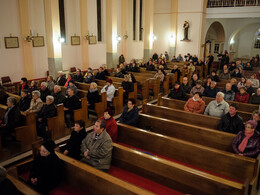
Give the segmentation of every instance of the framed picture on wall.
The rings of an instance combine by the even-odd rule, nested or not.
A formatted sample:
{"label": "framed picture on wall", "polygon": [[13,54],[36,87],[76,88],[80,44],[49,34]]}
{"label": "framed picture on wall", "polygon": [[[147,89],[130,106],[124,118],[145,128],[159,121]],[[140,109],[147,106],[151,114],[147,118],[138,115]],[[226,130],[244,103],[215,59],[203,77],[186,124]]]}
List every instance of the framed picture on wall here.
{"label": "framed picture on wall", "polygon": [[89,36],[89,44],[96,44],[97,43],[96,36]]}
{"label": "framed picture on wall", "polygon": [[80,45],[80,36],[71,36],[71,45]]}
{"label": "framed picture on wall", "polygon": [[33,47],[44,47],[45,45],[44,40],[44,36],[33,36],[33,41],[32,39],[33,45]]}
{"label": "framed picture on wall", "polygon": [[8,49],[15,48],[19,48],[19,41],[18,37],[4,37],[5,43],[5,48]]}

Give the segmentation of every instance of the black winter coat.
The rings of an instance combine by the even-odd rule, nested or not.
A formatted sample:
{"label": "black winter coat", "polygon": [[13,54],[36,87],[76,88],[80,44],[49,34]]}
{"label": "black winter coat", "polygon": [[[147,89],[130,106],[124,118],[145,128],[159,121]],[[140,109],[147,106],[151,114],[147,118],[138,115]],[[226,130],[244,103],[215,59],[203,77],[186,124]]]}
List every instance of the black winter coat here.
{"label": "black winter coat", "polygon": [[180,86],[178,90],[177,90],[174,88],[172,89],[168,95],[168,98],[176,99],[181,100],[186,100],[186,96],[181,86]]}
{"label": "black winter coat", "polygon": [[[57,85],[59,85],[59,86],[64,86],[67,81],[67,79],[66,79],[66,75],[64,75],[59,79],[59,77],[56,79],[56,82],[55,82]],[[58,79],[59,79],[59,80]]]}
{"label": "black winter coat", "polygon": [[121,85],[123,87],[123,91],[124,89],[126,93],[133,92],[134,90],[134,84],[131,82],[129,82],[123,81]]}
{"label": "black winter coat", "polygon": [[55,106],[53,102],[52,104],[46,105],[48,104],[44,104],[40,111],[38,113],[36,118],[39,119],[37,118],[42,118],[43,120],[43,122],[47,122],[47,118],[51,118],[52,117],[57,116],[57,111]]}
{"label": "black winter coat", "polygon": [[134,108],[132,110],[128,111],[128,107],[126,106],[123,111],[122,116],[121,114],[119,121],[120,119],[120,123],[121,123],[133,126],[137,126],[138,118],[139,118],[139,114],[137,106],[134,106]]}
{"label": "black winter coat", "polygon": [[102,72],[98,72],[95,78],[95,79],[102,80],[106,80],[106,75],[104,71]]}
{"label": "black winter coat", "polygon": [[66,112],[73,113],[74,110],[79,109],[81,108],[81,104],[78,97],[75,95],[72,96],[67,98],[66,99],[66,100],[64,104],[64,107],[70,109]]}
{"label": "black winter coat", "polygon": [[40,90],[41,96],[40,97],[43,102],[46,102],[46,97],[49,95],[51,95],[51,91],[47,88],[43,91],[44,90]]}
{"label": "black winter coat", "polygon": [[18,104],[19,107],[21,111],[25,111],[29,109],[31,101],[31,98],[27,96],[25,97],[20,99],[19,103]]}
{"label": "black winter coat", "polygon": [[0,183],[0,194],[3,195],[8,195],[6,194],[15,195],[23,195],[23,193],[21,193],[11,181],[7,178],[1,182]]}
{"label": "black winter coat", "polygon": [[2,124],[6,124],[5,128],[6,128],[8,132],[14,132],[14,129],[19,126],[21,125],[21,116],[20,111],[17,105],[16,105],[11,108],[7,108],[7,109],[5,113],[10,109],[11,109],[8,114],[7,116],[8,120],[7,122],[5,119],[5,117],[3,117],[2,122]]}
{"label": "black winter coat", "polygon": [[242,118],[237,114],[233,117],[231,117],[229,113],[226,113],[221,119],[219,123],[219,125],[218,129],[225,132],[236,134],[241,131],[243,131],[245,127],[244,126]]}
{"label": "black winter coat", "polygon": [[52,95],[54,98],[54,104],[56,105],[64,103],[66,100],[66,98],[64,94],[60,91],[61,92],[56,93],[52,93]]}
{"label": "black winter coat", "polygon": [[72,131],[70,138],[67,143],[64,149],[69,151],[68,156],[69,156],[78,160],[80,160],[82,158],[80,154],[81,154],[81,146],[82,140],[86,138],[87,134],[87,133],[84,128],[78,132],[74,131]]}
{"label": "black winter coat", "polygon": [[95,110],[95,103],[101,102],[100,101],[100,96],[98,90],[93,92],[88,91],[87,96],[88,103],[91,105],[87,107],[90,108],[88,109]]}
{"label": "black winter coat", "polygon": [[82,74],[77,75],[76,73],[73,78],[74,81],[77,82],[83,82],[84,79]]}

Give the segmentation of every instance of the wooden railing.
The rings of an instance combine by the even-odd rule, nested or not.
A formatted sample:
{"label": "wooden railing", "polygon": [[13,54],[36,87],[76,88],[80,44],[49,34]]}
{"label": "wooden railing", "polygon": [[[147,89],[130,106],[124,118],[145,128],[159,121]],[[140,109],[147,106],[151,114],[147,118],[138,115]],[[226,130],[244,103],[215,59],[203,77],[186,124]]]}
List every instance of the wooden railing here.
{"label": "wooden railing", "polygon": [[235,7],[252,6],[260,6],[260,0],[208,0],[207,8],[225,7]]}

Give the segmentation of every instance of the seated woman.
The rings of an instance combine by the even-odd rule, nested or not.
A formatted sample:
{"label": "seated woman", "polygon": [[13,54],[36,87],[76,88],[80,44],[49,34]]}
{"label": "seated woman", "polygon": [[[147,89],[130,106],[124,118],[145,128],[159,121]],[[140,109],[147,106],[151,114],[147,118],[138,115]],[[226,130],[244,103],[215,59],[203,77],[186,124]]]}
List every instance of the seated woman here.
{"label": "seated woman", "polygon": [[29,183],[38,191],[43,194],[47,194],[54,188],[58,185],[62,177],[62,172],[61,168],[62,166],[61,161],[58,157],[54,152],[55,144],[52,140],[48,140],[41,145],[39,154],[35,159],[30,173],[30,177],[28,183]]}
{"label": "seated woman", "polygon": [[131,76],[129,75],[124,75],[124,80],[121,84],[121,85],[123,88],[123,100],[124,104],[126,104],[128,99],[128,96],[129,92],[133,92],[134,90],[134,84],[132,82]]}
{"label": "seated woman", "polygon": [[137,126],[137,124],[139,116],[138,108],[139,107],[135,106],[136,102],[135,99],[131,98],[130,98],[127,105],[124,109],[122,114],[121,115],[119,119],[119,122],[125,124],[133,126]]}
{"label": "seated woman", "polygon": [[69,83],[69,84],[65,91],[65,94],[68,95],[67,92],[67,91],[69,88],[73,90],[75,95],[76,94],[77,94],[78,89],[75,84],[74,80],[70,80]]}
{"label": "seated woman", "polygon": [[28,89],[29,88],[27,78],[23,77],[22,76],[20,83],[20,87],[19,94],[20,96],[21,91],[24,89]]}
{"label": "seated woman", "polygon": [[64,103],[64,111],[65,121],[68,128],[70,128],[72,125],[74,121],[74,110],[79,109],[80,109],[81,105],[81,104],[78,97],[75,95],[73,90],[69,88],[67,91],[68,95]]}
{"label": "seated woman", "polygon": [[64,86],[64,87],[68,87],[69,85],[69,81],[72,80],[72,76],[73,77],[71,73],[69,73],[68,76],[67,80]]}
{"label": "seated woman", "polygon": [[205,88],[210,87],[210,85],[212,81],[211,77],[209,76],[207,76],[207,80],[204,84],[203,87]]}
{"label": "seated woman", "polygon": [[1,166],[0,167],[0,194],[5,195],[9,194],[12,195],[22,195],[24,194],[20,192],[16,187],[6,176],[7,176],[7,172],[5,168]]}
{"label": "seated woman", "polygon": [[245,67],[244,65],[243,71],[244,70],[248,70],[252,71],[253,69],[253,67],[252,67],[250,62],[247,62]]}
{"label": "seated woman", "polygon": [[88,71],[86,75],[86,78],[82,81],[85,83],[90,83],[95,82],[95,76],[93,75],[93,71]]}
{"label": "seated woman", "polygon": [[215,70],[211,72],[211,77],[212,81],[214,81],[219,82],[220,80],[218,76],[216,75],[216,71]]}
{"label": "seated woman", "polygon": [[237,84],[238,90],[242,87],[246,87],[246,83],[247,79],[245,77],[241,77],[241,81]]}
{"label": "seated woman", "polygon": [[104,72],[104,68],[102,67],[100,67],[98,73],[96,74],[96,78],[94,79],[102,80],[106,80],[106,73]]}
{"label": "seated woman", "polygon": [[21,97],[19,102],[18,105],[21,111],[25,111],[29,109],[31,101],[31,99],[28,94],[28,90],[25,89],[21,91]]}
{"label": "seated woman", "polygon": [[237,92],[235,96],[235,102],[248,103],[249,101],[249,97],[250,97],[248,93],[247,93],[245,88],[243,86],[242,89],[241,87],[239,91],[241,92],[238,92]]}
{"label": "seated woman", "polygon": [[185,78],[186,77],[189,75],[189,69],[187,65],[188,64],[185,64],[183,65],[182,74]]}
{"label": "seated woman", "polygon": [[93,110],[95,110],[95,103],[101,102],[100,101],[100,97],[99,92],[97,88],[97,84],[94,82],[93,81],[90,85],[90,87],[87,94],[88,105],[88,109]]}
{"label": "seated woman", "polygon": [[184,107],[184,110],[188,112],[198,113],[199,114],[203,114],[204,112],[205,107],[205,103],[202,99],[202,95],[198,92],[196,92],[194,96],[187,101]]}
{"label": "seated woman", "polygon": [[11,140],[15,140],[15,139],[12,134],[13,133],[14,133],[16,127],[18,127],[21,123],[21,116],[20,111],[17,105],[16,99],[13,97],[8,97],[7,100],[7,108],[5,113],[0,124],[0,132],[2,136],[2,144],[5,148],[6,144],[6,138],[10,138]]}
{"label": "seated woman", "polygon": [[48,137],[47,130],[46,132],[47,121],[48,123],[47,119],[53,117],[57,115],[57,111],[55,106],[54,103],[54,97],[52,96],[47,96],[46,98],[46,102],[38,113],[36,117],[36,122],[37,132],[38,136],[39,136],[45,139],[45,141]]}
{"label": "seated woman", "polygon": [[7,101],[8,96],[9,97],[8,93],[7,95],[4,89],[0,89],[0,104],[5,105],[6,105]]}
{"label": "seated woman", "polygon": [[78,160],[79,160],[82,158],[80,154],[81,154],[81,146],[82,140],[86,138],[87,134],[86,130],[85,129],[85,122],[82,120],[77,120],[79,121],[75,121],[75,124],[73,130],[69,139],[64,147],[64,151],[63,154],[66,155],[67,155]]}
{"label": "seated woman", "polygon": [[230,81],[230,82],[232,85],[231,90],[232,88],[232,92],[233,90],[236,94],[238,92],[237,81],[235,78],[232,78]]}
{"label": "seated woman", "polygon": [[220,74],[219,78],[222,80],[230,80],[231,78],[231,76],[228,70],[229,69],[224,69],[222,73]]}
{"label": "seated woman", "polygon": [[32,112],[37,113],[39,112],[43,105],[43,103],[40,97],[41,95],[39,91],[37,90],[36,90],[32,92],[32,99],[30,105],[30,107],[27,111],[26,109],[26,113]]}
{"label": "seated woman", "polygon": [[112,79],[106,79],[106,85],[102,88],[101,93],[102,93],[106,92],[107,94],[107,106],[112,108],[113,106],[112,102],[114,97],[115,92],[115,88],[113,84],[111,83],[113,83]]}
{"label": "seated woman", "polygon": [[121,68],[117,68],[116,72],[114,76],[115,77],[120,78],[124,78],[124,74],[122,73]]}
{"label": "seated woman", "polygon": [[235,69],[231,75],[231,77],[236,78],[241,78],[242,77],[242,73],[241,75],[239,68],[235,68]]}
{"label": "seated woman", "polygon": [[256,79],[256,74],[253,74],[251,75],[249,80],[251,80],[252,86],[254,88],[258,88],[259,86],[259,81],[260,80]]}
{"label": "seated woman", "polygon": [[256,93],[251,96],[249,102],[251,104],[255,104],[260,105],[260,88],[258,88]]}
{"label": "seated woman", "polygon": [[83,82],[83,78],[84,79],[82,74],[81,69],[77,68],[76,70],[76,74],[74,75],[73,80],[76,82]]}
{"label": "seated woman", "polygon": [[159,78],[160,79],[160,83],[163,83],[165,75],[163,74],[162,69],[158,69],[156,75],[155,73],[154,78]]}
{"label": "seated woman", "polygon": [[107,132],[110,136],[113,142],[116,142],[117,141],[117,137],[118,127],[116,122],[114,118],[113,117],[114,113],[112,109],[108,107],[104,112],[104,116],[100,118],[100,119],[105,121],[106,123],[106,128],[105,128]]}
{"label": "seated woman", "polygon": [[31,98],[32,96],[32,92],[39,89],[38,86],[38,82],[33,80],[32,80],[30,84],[30,86],[28,90],[28,94]]}
{"label": "seated woman", "polygon": [[53,92],[55,84],[55,80],[54,80],[53,76],[49,75],[47,78],[47,87],[49,91]]}
{"label": "seated woman", "polygon": [[174,65],[173,70],[172,68],[171,73],[175,74],[176,72],[177,76],[177,81],[179,81],[181,75],[181,71],[179,70],[177,65]]}
{"label": "seated woman", "polygon": [[255,129],[257,125],[256,121],[252,120],[248,120],[250,121],[247,121],[245,127],[245,131],[240,131],[234,139],[232,143],[232,146],[235,153],[239,155],[253,158],[257,158],[257,157],[260,152],[260,137],[258,133],[258,132],[255,131]]}
{"label": "seated woman", "polygon": [[181,100],[186,100],[186,96],[179,82],[177,81],[176,80],[174,87],[173,87],[168,95],[168,98],[176,99]]}
{"label": "seated woman", "polygon": [[203,94],[205,89],[204,88],[203,86],[202,88],[202,81],[201,80],[197,80],[196,85],[191,89],[190,93],[193,95],[197,92],[201,93],[202,94]]}

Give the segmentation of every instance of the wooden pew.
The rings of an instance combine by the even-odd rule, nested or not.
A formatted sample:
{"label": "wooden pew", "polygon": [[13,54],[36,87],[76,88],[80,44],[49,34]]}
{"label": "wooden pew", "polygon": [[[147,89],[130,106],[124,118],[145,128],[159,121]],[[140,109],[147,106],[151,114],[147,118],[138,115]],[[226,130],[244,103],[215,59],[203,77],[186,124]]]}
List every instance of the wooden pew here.
{"label": "wooden pew", "polygon": [[18,104],[19,102],[21,97],[18,95],[13,94],[8,92],[5,93],[9,95],[9,97],[14,97],[16,100]]}
{"label": "wooden pew", "polygon": [[16,187],[19,191],[26,195],[40,195],[40,193],[38,193],[38,192],[34,190],[30,187],[9,174],[7,174],[7,179],[9,179]]}
{"label": "wooden pew", "polygon": [[[15,134],[16,140],[20,142],[21,144],[21,149],[24,151],[31,148],[31,144],[35,141],[37,140],[36,122],[35,115],[34,113],[30,113],[26,114],[22,112],[21,111],[22,116],[24,119],[24,125],[19,127],[15,128]],[[5,111],[7,108],[7,106],[1,105],[0,106],[0,111],[1,113],[5,113]]]}
{"label": "wooden pew", "polygon": [[[247,181],[243,184],[231,181],[185,166],[178,163],[166,160],[153,155],[149,155],[139,151],[114,143],[113,144],[113,148],[112,165],[136,174],[163,185],[186,194],[246,194],[248,190],[248,186]],[[198,184],[203,184],[203,188],[201,185]]]}
{"label": "wooden pew", "polygon": [[249,180],[250,186],[249,193],[255,194],[256,190],[258,178],[259,166],[259,159],[255,159],[244,157],[237,155],[224,151],[222,151],[197,144],[181,140],[163,135],[150,132],[130,126],[122,124],[118,124],[118,142],[122,143],[144,150],[163,156],[188,165],[193,167],[197,169],[202,169],[206,172],[212,172],[211,174],[221,175],[221,177],[226,178],[226,177],[230,180],[234,180],[239,181],[243,183]]}
{"label": "wooden pew", "polygon": [[[184,110],[184,106],[186,103],[185,101],[173,99],[168,98],[164,97],[161,97],[161,95],[158,96],[158,100],[157,104],[158,106],[162,106],[171,108],[180,110]],[[239,116],[241,116],[242,117],[244,122],[249,121],[251,117],[251,113],[245,112],[239,110],[238,112]],[[205,101],[206,105],[207,107],[207,104]]]}
{"label": "wooden pew", "polygon": [[233,152],[232,146],[232,142],[236,135],[224,132],[211,129],[193,125],[181,122],[157,117],[145,114],[140,113],[138,121],[138,127],[142,129],[146,129],[152,132],[161,134],[176,138],[205,146],[210,147],[224,151]]}
{"label": "wooden pew", "polygon": [[62,104],[60,104],[56,106],[57,112],[57,116],[50,118],[48,118],[48,129],[51,133],[52,139],[55,140],[56,140],[65,136],[66,135],[65,128],[64,110],[64,105]]}
{"label": "wooden pew", "polygon": [[[120,88],[116,89],[115,95],[113,99],[113,105],[115,108],[115,114],[119,114],[120,113],[123,111],[123,89],[121,86]],[[75,84],[79,90],[80,89],[83,90],[88,91],[88,90],[90,86],[90,84],[83,83],[77,82],[75,82]],[[100,92],[103,87],[104,86],[98,86],[98,89]],[[105,110],[107,106],[107,101],[105,101],[104,104]]]}
{"label": "wooden pew", "polygon": [[167,108],[169,107],[158,106],[150,104],[143,104],[142,113],[171,120],[182,122],[202,127],[213,129],[218,129],[218,126],[220,118],[209,116],[194,113],[190,113],[182,110]]}
{"label": "wooden pew", "polygon": [[[232,101],[225,101],[230,104],[232,103],[236,103],[238,105],[239,109],[239,111],[247,112],[251,113],[255,110],[258,110],[259,108],[259,106],[254,104],[249,104],[243,103]],[[215,100],[214,98],[206,97],[203,96],[202,98],[205,102],[207,104],[213,100]],[[190,94],[185,94],[189,97],[188,98],[194,97]]]}
{"label": "wooden pew", "polygon": [[85,123],[86,124],[87,124],[88,118],[88,107],[87,98],[85,97],[80,99],[81,101],[81,108],[76,110],[74,110],[74,119],[75,121],[79,120],[83,120]]}

